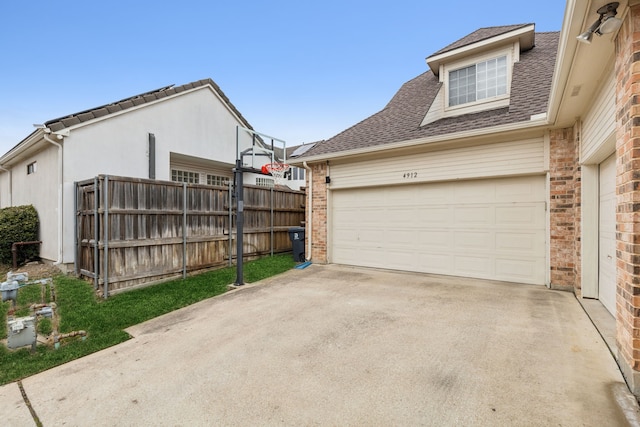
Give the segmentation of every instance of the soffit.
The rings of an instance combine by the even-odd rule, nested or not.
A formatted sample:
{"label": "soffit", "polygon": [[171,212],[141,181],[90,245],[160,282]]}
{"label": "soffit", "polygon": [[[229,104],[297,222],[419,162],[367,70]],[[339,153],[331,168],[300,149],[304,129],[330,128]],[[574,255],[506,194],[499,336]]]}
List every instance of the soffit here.
{"label": "soffit", "polygon": [[[569,2],[563,27],[559,57],[562,61],[556,70],[557,80],[554,85],[554,97],[560,99],[554,124],[559,127],[565,127],[573,125],[579,117],[583,117],[591,107],[591,103],[612,65],[615,60],[615,40],[617,33],[593,36],[591,44],[579,43],[576,37],[587,29],[599,16],[596,11],[610,1],[604,0],[584,2],[579,1]],[[628,9],[628,1],[624,0],[619,4],[617,17],[624,18]]]}

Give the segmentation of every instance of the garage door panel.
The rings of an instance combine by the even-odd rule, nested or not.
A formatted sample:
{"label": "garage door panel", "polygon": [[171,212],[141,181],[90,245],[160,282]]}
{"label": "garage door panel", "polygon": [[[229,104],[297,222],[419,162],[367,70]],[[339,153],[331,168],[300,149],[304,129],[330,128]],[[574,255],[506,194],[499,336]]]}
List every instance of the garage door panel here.
{"label": "garage door panel", "polygon": [[455,257],[455,274],[460,276],[469,277],[476,277],[485,278],[492,277],[493,270],[492,272],[493,263],[489,256],[469,256],[459,255]]}
{"label": "garage door panel", "polygon": [[494,248],[493,237],[494,239],[494,233],[488,232],[471,231],[459,230],[454,233],[455,237],[455,246],[459,248],[465,248],[485,251]]}
{"label": "garage door panel", "polygon": [[453,247],[453,232],[444,230],[434,229],[422,229],[417,232],[419,246],[419,250],[427,250],[425,251],[434,250],[444,250]]}
{"label": "garage door panel", "polygon": [[404,224],[413,222],[416,216],[412,209],[402,208],[394,208],[379,212],[380,216],[380,220],[387,218],[392,218],[397,223]]}
{"label": "garage door panel", "polygon": [[544,200],[546,196],[545,195],[544,187],[540,187],[537,183],[522,181],[517,182],[504,182],[496,184],[496,197],[495,202],[524,203],[528,202],[533,198],[537,200]]}
{"label": "garage door panel", "polygon": [[496,206],[496,224],[501,225],[526,225],[530,224],[543,225],[544,221],[544,206],[531,204],[525,204],[523,205],[501,206]]}
{"label": "garage door panel", "polygon": [[409,185],[398,187],[375,187],[331,191],[332,226],[330,262],[395,269],[541,284],[545,283],[546,247],[545,178],[541,176]]}
{"label": "garage door panel", "polygon": [[455,207],[455,224],[465,225],[466,224],[477,224],[488,225],[494,223],[494,207],[476,206],[459,206]]}
{"label": "garage door panel", "polygon": [[[450,195],[446,188],[435,188],[434,190],[424,194],[420,194],[420,200],[422,204],[431,205],[446,205],[450,199]],[[417,200],[414,193],[411,198],[413,200]]]}
{"label": "garage door panel", "polygon": [[495,188],[488,188],[478,183],[480,182],[470,182],[468,185],[455,187],[451,193],[453,203],[454,201],[464,200],[468,203],[484,203],[495,200]]}
{"label": "garage door panel", "polygon": [[417,259],[420,265],[424,267],[423,271],[435,274],[449,274],[454,268],[453,258],[439,251],[440,252],[428,252],[420,253]]}
{"label": "garage door panel", "polygon": [[395,230],[385,233],[386,242],[390,245],[394,247],[403,248],[409,248],[409,250],[415,246],[416,242],[416,236],[414,231],[410,230],[406,230],[398,229],[400,230]]}
{"label": "garage door panel", "polygon": [[496,279],[500,280],[515,281],[525,281],[536,274],[540,269],[544,269],[544,262],[540,260],[504,259],[496,259]]}
{"label": "garage door panel", "polygon": [[500,232],[496,233],[496,251],[509,252],[516,252],[524,254],[536,253],[537,252],[544,251],[545,242],[543,233],[521,233],[513,231],[515,232]]}
{"label": "garage door panel", "polygon": [[425,207],[425,208],[417,210],[415,217],[411,220],[419,219],[418,223],[426,225],[441,224],[447,224],[451,215],[451,210],[446,207]]}

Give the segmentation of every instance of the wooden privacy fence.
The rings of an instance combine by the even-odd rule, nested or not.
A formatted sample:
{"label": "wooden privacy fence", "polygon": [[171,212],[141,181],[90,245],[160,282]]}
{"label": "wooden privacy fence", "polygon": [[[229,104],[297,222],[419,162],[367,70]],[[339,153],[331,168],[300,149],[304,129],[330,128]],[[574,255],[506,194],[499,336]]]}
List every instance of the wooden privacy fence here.
{"label": "wooden privacy fence", "polygon": [[[237,256],[235,252],[235,209],[231,187],[210,186],[101,175],[93,179],[76,183],[76,275],[92,279],[95,287],[106,297],[109,293],[182,275],[195,271],[230,265]],[[252,186],[244,186],[244,258],[289,251],[292,247],[288,230],[304,223],[304,192]]]}

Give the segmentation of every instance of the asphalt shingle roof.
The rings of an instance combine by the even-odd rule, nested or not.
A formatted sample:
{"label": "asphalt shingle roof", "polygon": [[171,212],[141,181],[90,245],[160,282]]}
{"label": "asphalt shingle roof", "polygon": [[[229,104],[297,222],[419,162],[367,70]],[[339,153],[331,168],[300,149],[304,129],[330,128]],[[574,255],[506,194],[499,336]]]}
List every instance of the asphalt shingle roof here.
{"label": "asphalt shingle roof", "polygon": [[[549,33],[536,33],[536,44],[534,48],[521,53],[519,62],[514,65],[511,84],[510,103],[508,107],[441,119],[423,126],[421,124],[442,85],[430,70],[405,83],[384,108],[384,109],[329,139],[316,145],[300,157],[308,157],[375,146],[427,137],[437,136],[461,131],[529,121],[532,115],[541,114],[546,112],[559,40],[559,31]],[[489,37],[482,33],[466,37],[442,50],[459,47],[458,43],[467,43],[480,37]],[[500,33],[510,31],[521,26],[498,27]]]}
{"label": "asphalt shingle roof", "polygon": [[530,24],[521,24],[505,26],[498,26],[481,28],[443,48],[429,56],[427,59],[453,50],[501,35],[534,24],[528,23]]}

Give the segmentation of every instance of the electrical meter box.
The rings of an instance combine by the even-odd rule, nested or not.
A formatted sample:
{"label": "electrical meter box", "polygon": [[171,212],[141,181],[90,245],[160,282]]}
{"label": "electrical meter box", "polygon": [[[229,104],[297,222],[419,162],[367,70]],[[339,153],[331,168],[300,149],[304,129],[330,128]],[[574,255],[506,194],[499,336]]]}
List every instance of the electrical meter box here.
{"label": "electrical meter box", "polygon": [[31,346],[35,349],[37,337],[36,328],[36,318],[32,316],[10,319],[9,319],[7,323],[8,328],[7,347],[11,349],[27,346]]}

